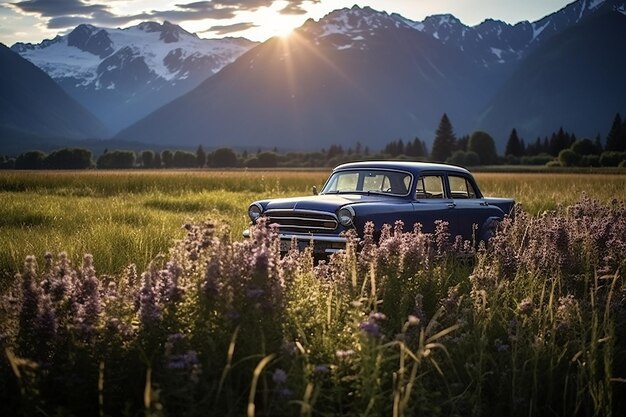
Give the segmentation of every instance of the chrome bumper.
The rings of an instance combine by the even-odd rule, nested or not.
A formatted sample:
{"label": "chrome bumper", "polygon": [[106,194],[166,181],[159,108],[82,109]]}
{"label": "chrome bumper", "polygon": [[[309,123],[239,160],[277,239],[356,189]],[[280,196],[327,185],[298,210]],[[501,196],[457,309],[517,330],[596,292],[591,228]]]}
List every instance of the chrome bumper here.
{"label": "chrome bumper", "polygon": [[[287,233],[280,233],[278,236],[281,242],[281,252],[285,252],[289,250],[292,240],[295,239],[298,246],[301,249],[311,244],[315,253],[334,253],[344,249],[347,241],[346,237],[338,236],[319,235],[309,234]],[[251,238],[251,232],[247,229],[243,231],[243,238]]]}

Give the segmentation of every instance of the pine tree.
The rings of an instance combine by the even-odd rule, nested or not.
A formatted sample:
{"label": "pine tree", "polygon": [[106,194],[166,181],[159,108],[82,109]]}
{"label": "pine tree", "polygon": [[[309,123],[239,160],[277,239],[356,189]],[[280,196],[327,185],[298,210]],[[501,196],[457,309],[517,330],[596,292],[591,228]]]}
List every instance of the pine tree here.
{"label": "pine tree", "polygon": [[507,142],[505,151],[505,155],[512,155],[518,157],[522,156],[523,152],[520,140],[517,133],[515,127],[511,132],[510,136]]}
{"label": "pine tree", "polygon": [[196,155],[197,165],[201,168],[205,166],[207,160],[207,156],[206,153],[203,148],[202,145],[199,145],[196,151]]}
{"label": "pine tree", "polygon": [[452,153],[455,148],[456,142],[456,138],[451,124],[446,113],[444,113],[437,129],[433,143],[430,160],[444,162]]}
{"label": "pine tree", "polygon": [[607,136],[605,151],[616,151],[621,152],[626,151],[626,132],[623,131],[623,127],[621,117],[619,113],[617,113],[614,119],[611,129]]}

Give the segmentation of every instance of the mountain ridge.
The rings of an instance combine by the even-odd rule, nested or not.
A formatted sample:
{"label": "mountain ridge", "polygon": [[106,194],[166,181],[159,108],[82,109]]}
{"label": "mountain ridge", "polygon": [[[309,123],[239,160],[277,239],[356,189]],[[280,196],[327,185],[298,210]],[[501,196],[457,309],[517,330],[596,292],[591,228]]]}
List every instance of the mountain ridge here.
{"label": "mountain ridge", "polygon": [[81,24],[69,33],[37,44],[16,43],[11,48],[46,72],[73,97],[101,119],[111,131],[115,132],[141,118],[162,105],[187,92],[231,62],[242,53],[257,44],[244,38],[203,39],[166,20],[163,24],[155,22],[145,22],[122,29],[101,28],[88,24]]}

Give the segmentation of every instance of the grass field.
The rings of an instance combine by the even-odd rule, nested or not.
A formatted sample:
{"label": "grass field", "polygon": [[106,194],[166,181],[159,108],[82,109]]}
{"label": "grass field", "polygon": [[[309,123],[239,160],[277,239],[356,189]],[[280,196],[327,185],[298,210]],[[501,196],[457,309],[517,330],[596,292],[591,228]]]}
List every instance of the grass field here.
{"label": "grass field", "polygon": [[514,219],[506,219],[487,247],[476,248],[469,242],[451,242],[444,227],[433,235],[414,232],[410,226],[384,229],[377,243],[367,230],[357,250],[355,241],[325,262],[316,264],[309,250],[281,256],[276,235],[266,228],[253,229],[254,238],[242,242],[248,204],[254,199],[309,194],[311,185],[322,186],[327,171],[204,171],[130,172],[0,172],[0,268],[4,269],[0,301],[0,415],[111,416],[372,416],[619,416],[626,406],[626,205],[626,176],[607,174],[478,173],[476,177],[485,195],[512,197],[522,204]]}
{"label": "grass field", "polygon": [[[155,255],[168,249],[174,240],[184,235],[181,227],[185,222],[210,219],[227,224],[234,239],[238,239],[248,223],[247,208],[250,202],[257,199],[310,194],[313,184],[320,188],[329,173],[325,170],[315,171],[183,171],[0,172],[0,270],[6,277],[19,269],[27,255],[42,256],[47,250],[56,253],[64,251],[77,263],[85,253],[91,253],[98,259],[97,268],[102,273],[116,274],[132,261],[142,270]],[[603,201],[626,197],[626,176],[614,174],[477,173],[476,177],[484,195],[512,197],[532,214],[575,202],[584,192]]]}

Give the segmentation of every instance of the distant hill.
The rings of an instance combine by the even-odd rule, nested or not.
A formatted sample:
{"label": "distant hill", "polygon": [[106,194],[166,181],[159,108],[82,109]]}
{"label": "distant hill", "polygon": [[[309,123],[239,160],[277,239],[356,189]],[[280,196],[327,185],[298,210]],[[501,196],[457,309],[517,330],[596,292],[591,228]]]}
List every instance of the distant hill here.
{"label": "distant hill", "polygon": [[100,118],[111,131],[115,132],[140,119],[159,107],[189,91],[257,43],[241,38],[203,39],[186,31],[179,26],[166,21],[162,24],[154,22],[146,22],[124,29],[101,28],[87,24],[80,25],[68,34],[36,44],[16,43],[12,49],[44,70],[73,97]]}
{"label": "distant hill", "polygon": [[104,137],[108,135],[107,130],[99,120],[73,99],[43,71],[4,45],[0,43],[0,149],[37,143],[52,138],[75,139]]}

